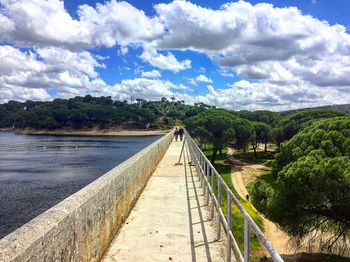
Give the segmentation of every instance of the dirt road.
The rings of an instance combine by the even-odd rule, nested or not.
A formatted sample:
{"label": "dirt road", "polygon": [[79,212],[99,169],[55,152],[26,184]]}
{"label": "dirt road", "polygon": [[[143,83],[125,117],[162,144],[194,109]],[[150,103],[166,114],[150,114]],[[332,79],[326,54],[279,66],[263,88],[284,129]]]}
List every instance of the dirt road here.
{"label": "dirt road", "polygon": [[[255,180],[262,172],[270,169],[264,165],[258,164],[250,164],[242,162],[238,160],[234,159],[233,155],[234,151],[230,148],[228,151],[228,159],[232,162],[231,177],[233,185],[238,194],[244,199],[249,194],[247,188],[248,184]],[[267,219],[261,214],[260,215],[264,224],[265,229],[264,233],[266,237],[270,242],[275,249],[281,254],[295,254],[295,249],[291,244],[289,240],[290,239],[287,234],[278,228],[276,224]]]}

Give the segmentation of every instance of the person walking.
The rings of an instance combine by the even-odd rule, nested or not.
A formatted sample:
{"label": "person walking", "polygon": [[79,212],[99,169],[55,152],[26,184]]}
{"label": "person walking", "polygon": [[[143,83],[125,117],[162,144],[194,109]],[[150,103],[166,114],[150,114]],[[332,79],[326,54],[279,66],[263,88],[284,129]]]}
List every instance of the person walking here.
{"label": "person walking", "polygon": [[178,131],[178,133],[180,137],[180,141],[182,141],[183,140],[184,130],[181,126]]}
{"label": "person walking", "polygon": [[179,134],[179,130],[177,126],[174,132],[175,141],[177,142]]}

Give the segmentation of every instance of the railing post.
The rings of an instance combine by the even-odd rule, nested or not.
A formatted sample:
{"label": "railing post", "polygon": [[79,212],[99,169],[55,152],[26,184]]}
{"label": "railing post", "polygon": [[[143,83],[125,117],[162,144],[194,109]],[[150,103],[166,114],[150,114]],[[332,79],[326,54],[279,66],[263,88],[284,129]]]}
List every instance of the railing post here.
{"label": "railing post", "polygon": [[200,156],[198,152],[198,148],[195,148],[195,153],[197,162],[196,160],[196,162],[197,166],[196,164],[197,170],[196,168],[197,172],[197,173],[199,181],[200,181],[201,178],[200,173],[201,173],[200,168]]}
{"label": "railing post", "polygon": [[204,190],[204,173],[205,175],[204,171],[205,173],[204,166],[204,157],[201,153],[202,163],[202,181],[201,185],[203,188]]}
{"label": "railing post", "polygon": [[218,201],[218,214],[217,231],[217,240],[220,240],[221,238],[221,220],[220,222],[221,218],[220,216],[221,202],[221,188],[222,190],[221,184],[221,180],[218,176],[218,199],[217,197]]}
{"label": "railing post", "polygon": [[207,193],[206,204],[208,207],[209,203],[209,197],[210,193],[209,186],[209,176],[210,178],[209,174],[211,174],[211,170],[212,171],[210,166],[207,162],[207,170],[206,174],[207,184],[206,183],[207,189]]}
{"label": "railing post", "polygon": [[198,173],[199,177],[199,181],[201,182],[200,184],[202,188],[202,156],[200,152],[198,150],[198,154],[199,162],[198,160],[199,168],[199,175]]}
{"label": "railing post", "polygon": [[[190,138],[188,138],[187,141],[187,147],[190,153],[190,162],[187,164],[192,165],[193,165],[193,159],[194,161],[193,156],[193,151],[192,142]],[[188,133],[187,135],[189,136]]]}
{"label": "railing post", "polygon": [[250,260],[250,226],[248,221],[245,217],[244,222],[244,262],[249,262]]}
{"label": "railing post", "polygon": [[211,219],[215,218],[214,217],[214,213],[215,209],[214,202],[215,191],[214,186],[214,181],[215,171],[214,173],[212,169],[211,176],[211,185],[212,191],[211,206]]}
{"label": "railing post", "polygon": [[204,158],[204,163],[203,167],[204,171],[203,178],[204,178],[203,180],[204,188],[203,186],[204,195],[204,197],[207,191],[207,183],[206,181],[208,172],[208,168],[207,161],[206,162]]}
{"label": "railing post", "polygon": [[227,238],[227,254],[226,259],[227,257],[227,262],[230,262],[231,260],[231,239],[230,234],[229,234],[231,230],[231,226],[232,222],[231,223],[232,217],[232,205],[231,200],[232,202],[231,196],[228,191],[227,193],[227,226],[226,230]]}
{"label": "railing post", "polygon": [[201,160],[202,158],[201,164],[201,168],[202,172],[201,175],[202,173],[201,187],[205,188],[204,187],[204,171],[205,173],[204,166],[204,157],[201,152],[200,156],[201,154]]}

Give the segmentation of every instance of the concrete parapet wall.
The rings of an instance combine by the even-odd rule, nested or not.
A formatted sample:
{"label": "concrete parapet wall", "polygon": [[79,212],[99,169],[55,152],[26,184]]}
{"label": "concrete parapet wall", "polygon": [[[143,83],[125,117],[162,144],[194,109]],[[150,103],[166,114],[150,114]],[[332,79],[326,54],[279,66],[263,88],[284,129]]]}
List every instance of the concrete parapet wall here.
{"label": "concrete parapet wall", "polygon": [[171,132],[110,171],[90,184],[32,220],[7,236],[0,240],[0,261],[99,261],[120,227],[127,217],[152,173],[166,152],[173,137]]}

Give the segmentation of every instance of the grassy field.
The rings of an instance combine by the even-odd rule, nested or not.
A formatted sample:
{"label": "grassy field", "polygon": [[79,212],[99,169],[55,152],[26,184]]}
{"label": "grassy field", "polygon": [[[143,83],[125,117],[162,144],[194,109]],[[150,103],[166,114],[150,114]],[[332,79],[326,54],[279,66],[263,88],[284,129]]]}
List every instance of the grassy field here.
{"label": "grassy field", "polygon": [[[243,199],[239,197],[232,184],[231,175],[231,165],[227,158],[227,151],[223,149],[223,154],[217,156],[217,160],[215,162],[215,166],[217,170],[225,182],[229,187],[238,199],[248,213],[253,219],[257,224],[263,232],[263,224],[261,218],[252,206],[250,202]],[[244,252],[244,218],[240,213],[237,207],[233,206],[232,209],[232,231],[235,238],[239,246],[242,253]],[[260,261],[261,258],[265,257],[264,249],[256,236],[252,230],[251,232],[251,261]],[[227,194],[224,189],[222,192],[222,199],[221,204],[223,212],[227,217]],[[209,160],[212,153],[210,147],[203,150],[203,151]],[[215,193],[217,193],[217,181],[215,181]]]}
{"label": "grassy field", "polygon": [[236,159],[240,160],[249,164],[263,164],[274,159],[274,151],[269,151],[265,153],[265,152],[260,150],[258,151],[257,152],[257,158],[254,157],[254,153],[252,149],[248,149],[245,155],[243,152],[243,150],[236,150],[234,154],[235,159]]}

